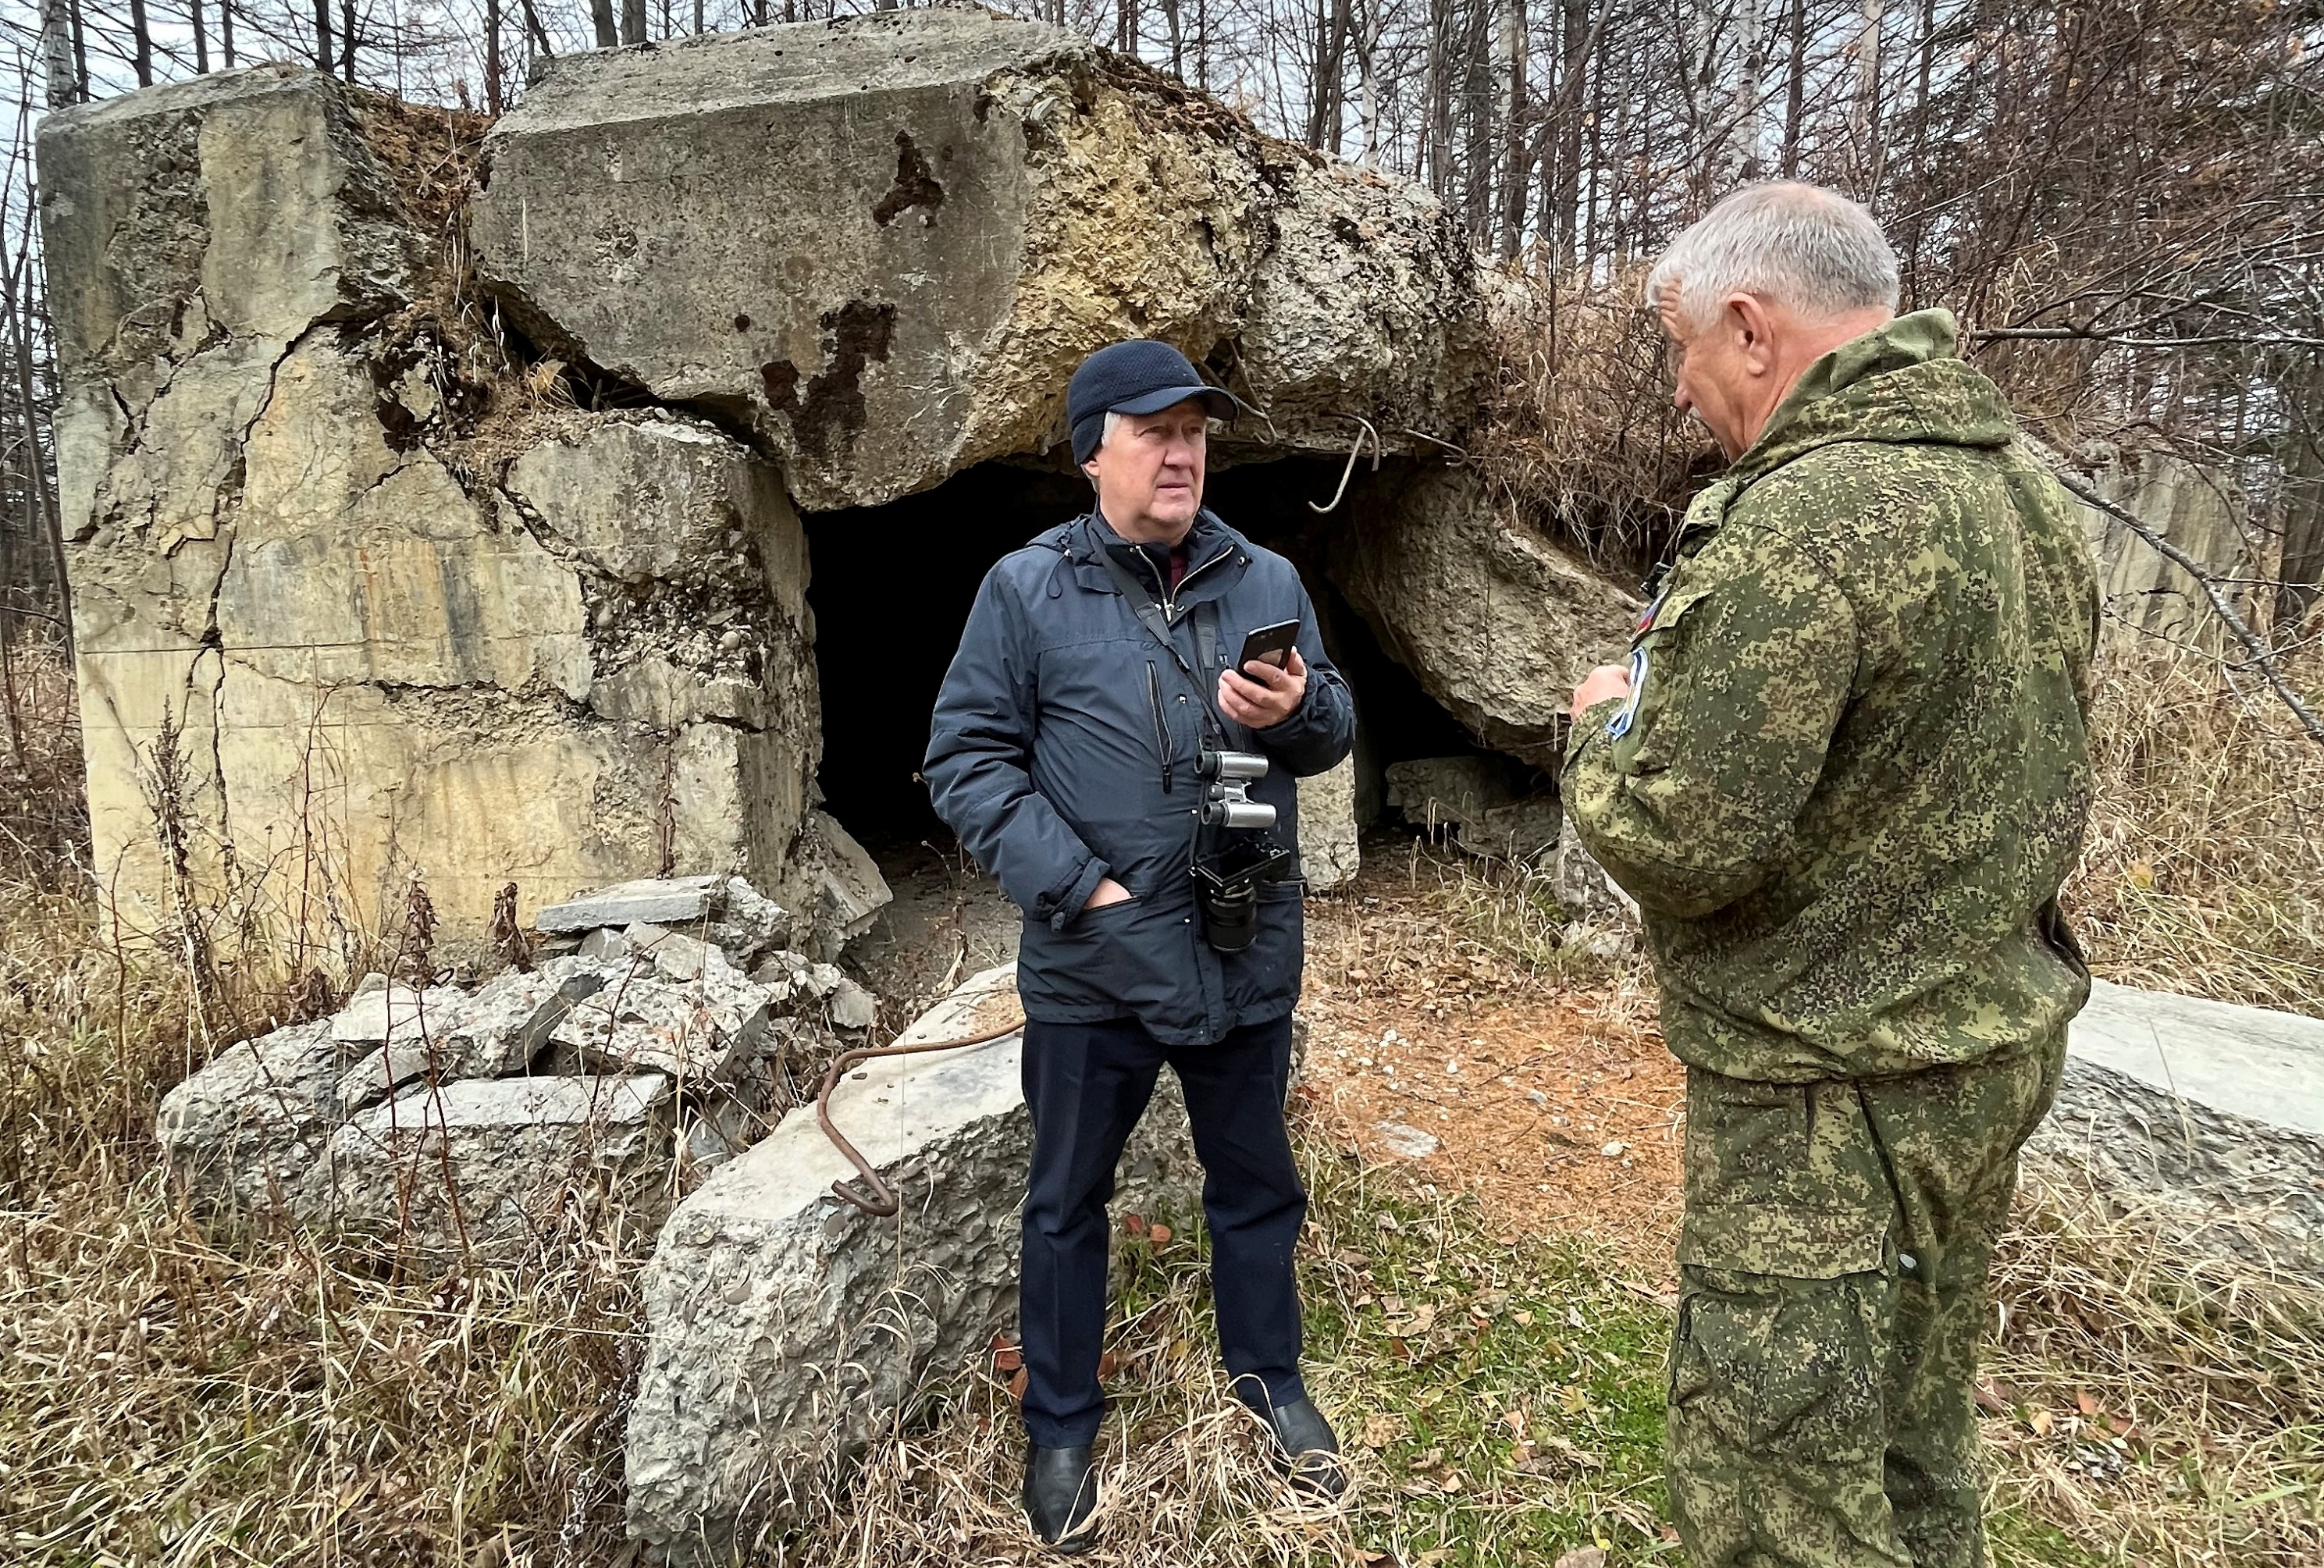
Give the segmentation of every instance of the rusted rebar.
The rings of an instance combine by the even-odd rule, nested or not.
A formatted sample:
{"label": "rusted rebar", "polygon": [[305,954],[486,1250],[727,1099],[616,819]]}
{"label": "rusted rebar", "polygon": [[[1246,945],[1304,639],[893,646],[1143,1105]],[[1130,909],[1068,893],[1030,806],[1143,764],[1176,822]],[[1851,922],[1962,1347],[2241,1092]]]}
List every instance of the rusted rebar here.
{"label": "rusted rebar", "polygon": [[873,1195],[869,1199],[842,1178],[832,1182],[835,1194],[872,1217],[893,1217],[901,1207],[898,1195],[881,1181],[875,1168],[835,1125],[829,1112],[829,1096],[844,1075],[858,1064],[877,1058],[961,1048],[990,1043],[1023,1028],[1025,1020],[1020,1017],[1001,1028],[973,1036],[904,1045],[859,1048],[844,1052],[832,1063],[818,1091],[816,1102],[818,1124],[830,1141],[853,1166]]}

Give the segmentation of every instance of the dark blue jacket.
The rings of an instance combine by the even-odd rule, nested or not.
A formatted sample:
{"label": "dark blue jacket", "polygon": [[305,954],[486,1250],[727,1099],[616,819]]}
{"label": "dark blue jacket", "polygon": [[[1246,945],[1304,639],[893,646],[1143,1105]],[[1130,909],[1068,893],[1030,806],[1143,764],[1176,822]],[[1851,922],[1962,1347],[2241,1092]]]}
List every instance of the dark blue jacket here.
{"label": "dark blue jacket", "polygon": [[[1235,748],[1263,752],[1274,765],[1250,795],[1277,807],[1278,842],[1296,844],[1296,777],[1322,773],[1348,755],[1355,733],[1352,698],[1317,636],[1314,609],[1293,566],[1203,512],[1186,540],[1188,567],[1171,604],[1173,642],[1204,684],[1201,689],[1140,622],[1097,552],[1110,548],[1162,602],[1155,564],[1092,514],[1046,533],[999,561],[983,580],[936,707],[924,772],[936,811],[1027,917],[1019,957],[1019,989],[1028,1017],[1055,1023],[1136,1018],[1166,1044],[1213,1044],[1231,1028],[1286,1015],[1297,999],[1304,950],[1299,885],[1294,881],[1261,886],[1259,936],[1246,952],[1222,955],[1200,938],[1191,872],[1194,809],[1205,786],[1195,771],[1207,710]],[[1274,727],[1248,731],[1216,715],[1215,683],[1250,631],[1296,617],[1309,681],[1301,708]],[[1133,894],[1131,900],[1085,912],[1091,892],[1109,874]],[[1213,656],[1204,659],[1194,606],[1218,605]]]}

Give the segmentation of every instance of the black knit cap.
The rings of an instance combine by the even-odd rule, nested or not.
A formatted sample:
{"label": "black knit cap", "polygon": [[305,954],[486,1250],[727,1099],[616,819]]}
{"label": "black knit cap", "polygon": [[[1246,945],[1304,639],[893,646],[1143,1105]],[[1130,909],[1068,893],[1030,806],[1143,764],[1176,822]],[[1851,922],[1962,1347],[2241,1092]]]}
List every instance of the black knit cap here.
{"label": "black knit cap", "polygon": [[1200,399],[1212,417],[1232,420],[1242,406],[1231,394],[1204,383],[1190,361],[1176,348],[1158,340],[1137,339],[1111,345],[1090,355],[1073,375],[1068,386],[1068,414],[1076,464],[1086,463],[1100,444],[1106,413],[1150,414],[1190,400]]}

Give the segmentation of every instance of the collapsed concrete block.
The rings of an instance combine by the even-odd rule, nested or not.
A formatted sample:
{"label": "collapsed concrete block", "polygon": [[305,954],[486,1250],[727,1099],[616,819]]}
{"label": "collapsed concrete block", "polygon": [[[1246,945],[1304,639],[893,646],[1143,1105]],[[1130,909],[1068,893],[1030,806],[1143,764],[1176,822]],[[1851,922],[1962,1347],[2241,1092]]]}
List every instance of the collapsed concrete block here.
{"label": "collapsed concrete block", "polygon": [[1448,438],[1473,415],[1483,328],[1472,252],[1425,190],[1263,136],[1165,78],[1062,28],[948,7],[898,11],[562,58],[487,140],[490,179],[471,223],[480,274],[508,313],[540,340],[642,384],[659,399],[715,406],[752,423],[779,454],[796,496],[811,511],[885,503],[990,457],[1039,451],[1062,438],[1064,385],[1080,357],[1111,339],[1139,333],[1176,342],[1269,415],[1248,438],[1343,451],[1360,414],[1397,449],[1416,446],[1408,429]]}
{"label": "collapsed concrete block", "polygon": [[339,1218],[436,1246],[503,1246],[554,1224],[559,1207],[572,1193],[624,1206],[650,1218],[668,1199],[663,1185],[673,1155],[669,1081],[658,1074],[468,1081],[422,1089],[361,1112],[334,1133],[328,1149]]}
{"label": "collapsed concrete block", "polygon": [[501,412],[485,453],[472,443],[500,371],[434,312],[448,268],[441,218],[411,215],[462,185],[481,122],[403,105],[296,68],[267,66],[140,91],[48,116],[40,131],[44,242],[65,280],[54,301],[65,386],[57,421],[96,853],[143,926],[162,926],[171,905],[143,779],[167,755],[195,881],[224,879],[218,843],[229,821],[244,849],[270,835],[308,881],[275,905],[334,899],[370,915],[400,904],[414,866],[425,876],[447,945],[479,945],[501,886],[516,881],[526,903],[652,868],[669,852],[683,868],[775,876],[799,826],[819,754],[803,533],[772,466],[707,423],[663,410]]}
{"label": "collapsed concrete block", "polygon": [[2089,1005],[2071,1025],[2067,1065],[2052,1111],[2025,1148],[2027,1169],[2094,1194],[2116,1213],[2137,1215],[2169,1236],[2171,1245],[2263,1263],[2324,1284],[2324,1019],[2097,982]]}
{"label": "collapsed concrete block", "polygon": [[1298,849],[1303,874],[1310,890],[1326,891],[1352,881],[1360,869],[1360,838],[1355,799],[1355,762],[1352,755],[1325,773],[1298,779]]}
{"label": "collapsed concrete block", "polygon": [[788,911],[772,899],[763,896],[745,880],[736,877],[729,880],[719,905],[704,933],[739,968],[748,971],[788,939],[791,923]]}
{"label": "collapsed concrete block", "polygon": [[776,890],[782,903],[796,912],[791,938],[798,950],[822,961],[837,958],[848,943],[865,933],[893,897],[871,855],[827,812],[812,810],[790,853],[784,880]]}
{"label": "collapsed concrete block", "polygon": [[1482,744],[1553,772],[1561,763],[1571,689],[1594,667],[1625,653],[1641,605],[1634,596],[1549,540],[1513,521],[1474,469],[1416,466],[1384,481],[1328,550],[1328,574],[1389,653]]}
{"label": "collapsed concrete block", "polygon": [[329,1022],[332,1038],[345,1045],[368,1045],[417,1041],[429,1038],[448,1038],[456,1025],[468,996],[456,986],[415,989],[397,982],[378,989],[357,993]]}
{"label": "collapsed concrete block", "polygon": [[[674,1558],[718,1562],[762,1526],[831,1506],[845,1467],[874,1436],[891,1429],[931,1382],[954,1374],[1014,1317],[1019,1219],[1031,1135],[1020,1089],[1021,1031],[978,1048],[873,1061],[836,1087],[832,1116],[903,1200],[897,1219],[871,1219],[831,1195],[830,1182],[854,1173],[803,1106],[748,1152],[723,1165],[670,1215],[641,1284],[649,1342],[626,1438],[629,1523],[632,1536]],[[1124,1159],[1118,1207],[1185,1215],[1198,1205],[1200,1179],[1174,1081],[1167,1074]],[[906,1042],[982,1032],[1016,1015],[1013,965],[978,974],[906,1032]]]}
{"label": "collapsed concrete block", "polygon": [[1385,771],[1388,804],[1402,813],[1407,823],[1428,831],[1448,830],[1459,847],[1477,856],[1529,860],[1561,842],[1562,807],[1552,790],[1526,790],[1522,770],[1498,757],[1462,756],[1408,761],[1389,765]]}
{"label": "collapsed concrete block", "polygon": [[567,958],[551,960],[530,973],[503,973],[467,997],[457,1012],[443,1053],[449,1071],[457,1076],[502,1076],[523,1072],[549,1043],[552,1031],[576,1001],[600,992],[613,978],[602,968],[586,962]]}
{"label": "collapsed concrete block", "polygon": [[603,888],[546,909],[536,917],[536,927],[545,933],[580,931],[599,927],[623,927],[641,923],[665,927],[706,919],[725,879],[713,874],[678,878],[645,878]]}
{"label": "collapsed concrete block", "polygon": [[296,1214],[312,1213],[327,1191],[327,1146],[340,1120],[337,1091],[351,1048],[334,1039],[328,1020],[316,1020],[229,1047],[165,1095],[158,1110],[157,1131],[166,1166],[175,1177],[216,1203],[254,1210],[284,1206]]}

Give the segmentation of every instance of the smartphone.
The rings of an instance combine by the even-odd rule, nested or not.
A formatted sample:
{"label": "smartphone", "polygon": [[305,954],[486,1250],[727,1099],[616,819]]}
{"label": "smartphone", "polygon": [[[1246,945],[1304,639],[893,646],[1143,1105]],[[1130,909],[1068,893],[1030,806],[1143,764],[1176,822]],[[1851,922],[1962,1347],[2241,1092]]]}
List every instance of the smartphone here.
{"label": "smartphone", "polygon": [[1302,623],[1296,618],[1251,631],[1247,634],[1235,667],[1239,670],[1253,660],[1261,660],[1280,669],[1285,667],[1290,649],[1294,646]]}

